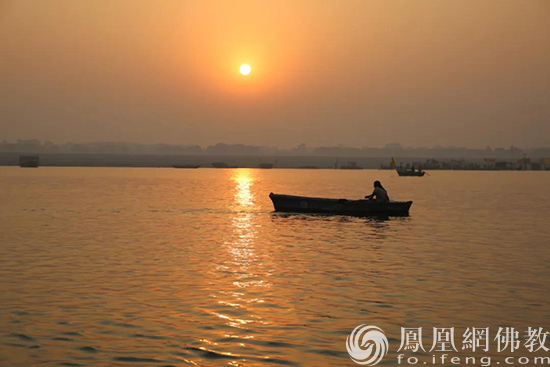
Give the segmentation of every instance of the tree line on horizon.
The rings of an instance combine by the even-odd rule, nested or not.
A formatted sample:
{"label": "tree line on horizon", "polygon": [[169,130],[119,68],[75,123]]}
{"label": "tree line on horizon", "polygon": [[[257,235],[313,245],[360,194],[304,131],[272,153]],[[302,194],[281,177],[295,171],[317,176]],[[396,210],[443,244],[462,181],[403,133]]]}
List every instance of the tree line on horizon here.
{"label": "tree line on horizon", "polygon": [[308,147],[302,143],[293,148],[285,149],[267,146],[239,144],[230,144],[220,143],[204,148],[198,145],[168,144],[147,144],[120,142],[107,142],[73,143],[56,144],[50,141],[43,141],[36,139],[19,139],[13,143],[3,140],[0,144],[0,152],[4,153],[49,154],[137,154],[191,155],[252,156],[318,156],[341,157],[388,157],[392,156],[401,157],[458,157],[497,158],[517,158],[528,156],[535,158],[550,157],[550,148],[541,148],[523,149],[516,147],[505,148],[501,147],[493,148],[489,146],[483,149],[450,146],[418,147],[405,147],[398,143],[390,143],[381,148],[373,147],[365,147],[359,148],[340,145],[334,146]]}

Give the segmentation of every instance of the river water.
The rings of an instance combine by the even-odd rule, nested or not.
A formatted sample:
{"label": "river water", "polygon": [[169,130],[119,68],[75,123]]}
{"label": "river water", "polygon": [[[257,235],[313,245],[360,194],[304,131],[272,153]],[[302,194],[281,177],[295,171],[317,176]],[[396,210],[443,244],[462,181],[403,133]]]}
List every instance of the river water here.
{"label": "river water", "polygon": [[[381,365],[395,365],[402,327],[424,327],[426,351],[430,348],[432,327],[456,327],[457,349],[466,327],[490,327],[493,334],[501,326],[550,328],[550,172],[491,172],[435,171],[423,178],[400,178],[392,171],[368,170],[309,170],[102,168],[37,168],[0,167],[0,366],[130,366],[273,366],[355,366],[346,350],[346,338],[357,325],[376,325],[387,333],[390,352]],[[380,180],[394,200],[414,200],[409,217],[387,219],[275,214],[268,196],[270,192],[340,198],[359,198],[371,193],[373,180]],[[493,349],[486,354],[499,357]]]}

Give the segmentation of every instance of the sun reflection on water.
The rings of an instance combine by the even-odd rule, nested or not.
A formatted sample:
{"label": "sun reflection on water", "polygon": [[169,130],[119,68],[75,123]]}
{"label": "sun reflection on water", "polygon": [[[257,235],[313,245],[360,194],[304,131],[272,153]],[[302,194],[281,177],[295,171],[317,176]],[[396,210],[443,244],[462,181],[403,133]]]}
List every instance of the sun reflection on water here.
{"label": "sun reflection on water", "polygon": [[[257,182],[258,173],[254,170],[244,169],[234,169],[228,179],[232,200],[231,213],[222,244],[219,261],[216,261],[215,274],[223,275],[210,296],[212,302],[207,311],[216,324],[223,323],[226,328],[220,329],[219,339],[224,340],[231,339],[231,343],[235,346],[234,353],[238,356],[240,351],[248,350],[258,344],[256,332],[272,325],[273,321],[270,317],[271,310],[269,306],[265,306],[272,287],[269,277],[271,273],[267,264],[269,257],[262,243],[257,242],[262,236],[261,220],[265,214],[258,209],[257,196],[254,189]],[[209,350],[213,348],[217,350],[219,346],[203,341],[203,347]],[[265,353],[262,358],[270,358],[269,353]]]}
{"label": "sun reflection on water", "polygon": [[[234,215],[232,219],[232,235],[228,244],[228,248],[233,258],[233,263],[245,268],[247,267],[249,262],[253,260],[255,256],[253,248],[254,240],[257,235],[257,231],[253,224],[253,213],[249,211],[254,207],[254,196],[252,192],[252,188],[254,180],[250,171],[246,169],[242,170],[240,169],[235,171],[232,181],[235,182],[234,202],[238,210]],[[234,285],[242,286],[240,283]]]}
{"label": "sun reflection on water", "polygon": [[[261,260],[258,255],[255,242],[258,236],[257,215],[255,211],[255,197],[253,190],[255,179],[254,172],[246,169],[234,170],[229,182],[234,182],[233,195],[234,210],[231,220],[231,226],[224,243],[228,255],[227,260],[218,266],[223,272],[232,274],[231,279],[232,292],[222,292],[217,300],[218,304],[237,310],[246,314],[250,304],[260,303],[264,301],[255,297],[248,297],[245,288],[253,291],[258,287],[263,288],[267,286],[261,270]],[[242,328],[242,325],[253,321],[258,322],[258,317],[254,315],[249,315],[251,319],[229,316],[227,320],[228,325],[237,328]],[[227,315],[217,316],[222,318]],[[228,294],[232,297],[227,298]],[[236,291],[240,289],[244,291]]]}
{"label": "sun reflection on water", "polygon": [[235,175],[231,178],[236,184],[234,199],[235,203],[240,207],[243,208],[254,206],[254,196],[251,190],[254,181],[252,176],[249,170],[245,169],[239,169],[235,171]]}

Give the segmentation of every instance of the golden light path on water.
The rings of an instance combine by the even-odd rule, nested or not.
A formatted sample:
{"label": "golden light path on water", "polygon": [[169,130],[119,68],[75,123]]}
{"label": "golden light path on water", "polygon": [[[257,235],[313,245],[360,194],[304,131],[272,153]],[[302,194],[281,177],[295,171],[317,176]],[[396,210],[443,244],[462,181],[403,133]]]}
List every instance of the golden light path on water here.
{"label": "golden light path on water", "polygon": [[254,196],[251,190],[254,180],[249,170],[236,170],[232,180],[235,184],[234,201],[236,210],[232,220],[232,235],[230,239],[226,244],[234,264],[238,264],[240,268],[240,279],[232,283],[239,288],[245,288],[255,284],[263,284],[249,280],[255,276],[249,273],[249,263],[255,259],[254,241],[256,237],[257,232],[253,225]]}
{"label": "golden light path on water", "polygon": [[254,181],[252,176],[250,170],[246,169],[237,169],[232,178],[236,185],[235,190],[234,198],[235,204],[243,208],[249,207],[254,205],[254,196],[251,190]]}
{"label": "golden light path on water", "polygon": [[[224,248],[229,256],[224,256],[227,260],[217,265],[217,272],[231,274],[232,286],[219,291],[215,298],[218,305],[229,308],[230,312],[212,312],[231,328],[242,332],[225,333],[222,337],[234,339],[240,347],[247,348],[245,342],[254,339],[254,335],[248,333],[253,324],[266,326],[269,324],[260,313],[251,310],[256,305],[264,303],[263,299],[259,296],[264,294],[262,288],[269,288],[269,284],[258,270],[262,265],[261,259],[256,253],[255,243],[258,233],[254,219],[257,214],[257,208],[255,204],[255,196],[252,190],[255,180],[253,170],[245,169],[233,170],[230,181],[233,185],[233,208],[234,212],[231,218],[231,229],[224,242]],[[231,365],[240,366],[239,362],[236,360],[229,363]],[[262,356],[268,360],[270,356]]]}

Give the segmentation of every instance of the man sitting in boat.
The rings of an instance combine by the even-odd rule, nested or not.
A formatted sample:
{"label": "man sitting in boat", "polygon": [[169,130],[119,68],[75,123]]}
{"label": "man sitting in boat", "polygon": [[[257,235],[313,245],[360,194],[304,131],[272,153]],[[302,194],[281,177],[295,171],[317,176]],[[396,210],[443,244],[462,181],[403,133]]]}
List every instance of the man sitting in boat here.
{"label": "man sitting in boat", "polygon": [[367,196],[365,196],[365,198],[370,200],[374,200],[378,202],[388,202],[391,200],[390,199],[387,192],[383,187],[380,182],[381,181],[375,181],[374,184],[374,189],[372,194]]}

